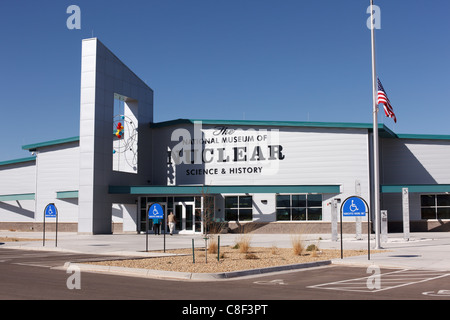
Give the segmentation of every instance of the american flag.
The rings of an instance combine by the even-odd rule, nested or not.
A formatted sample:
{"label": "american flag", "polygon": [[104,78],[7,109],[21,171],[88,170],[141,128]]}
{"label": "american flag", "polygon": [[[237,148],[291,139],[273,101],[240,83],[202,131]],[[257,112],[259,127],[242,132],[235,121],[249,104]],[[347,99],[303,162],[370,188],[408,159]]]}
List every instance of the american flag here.
{"label": "american flag", "polygon": [[377,103],[379,104],[383,104],[385,113],[387,117],[392,118],[396,124],[397,120],[396,117],[393,111],[393,109],[387,96],[386,92],[383,87],[380,80],[378,78],[378,98]]}

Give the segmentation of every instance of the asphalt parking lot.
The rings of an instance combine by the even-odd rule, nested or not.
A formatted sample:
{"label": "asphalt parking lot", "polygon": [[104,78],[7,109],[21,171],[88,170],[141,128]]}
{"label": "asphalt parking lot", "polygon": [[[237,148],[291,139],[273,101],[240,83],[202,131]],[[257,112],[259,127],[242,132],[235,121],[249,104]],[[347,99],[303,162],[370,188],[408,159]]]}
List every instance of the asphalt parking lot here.
{"label": "asphalt parking lot", "polygon": [[[368,300],[390,299],[399,300],[438,300],[450,298],[450,285],[448,276],[450,272],[450,235],[446,233],[429,233],[413,234],[409,241],[404,241],[400,234],[390,235],[389,241],[382,246],[387,250],[382,253],[372,254],[369,261],[367,256],[345,257],[345,249],[367,248],[367,240],[355,240],[351,235],[344,237],[344,259],[334,259],[330,265],[258,275],[249,275],[227,280],[205,279],[201,281],[195,281],[170,277],[142,277],[129,272],[81,272],[81,290],[68,290],[66,283],[71,274],[67,272],[67,262],[78,263],[96,259],[109,259],[160,255],[151,250],[160,250],[164,244],[163,236],[148,236],[150,252],[145,252],[146,235],[108,235],[90,236],[60,233],[56,248],[50,233],[44,247],[42,241],[3,242],[0,246],[0,264],[2,283],[0,299],[148,299],[155,300],[175,299],[180,301],[201,300],[251,300],[255,299],[284,300],[324,299],[335,300],[357,299]],[[289,235],[256,235],[252,236],[252,246],[290,246]],[[165,246],[169,249],[189,246],[194,236],[177,235],[166,239]],[[325,235],[309,235],[305,241],[317,242],[321,248],[340,248],[340,242],[333,242]],[[33,238],[39,239],[42,235],[38,233],[17,233],[4,231],[1,236]],[[236,235],[222,235],[221,245],[233,244]],[[201,246],[201,235],[194,239]],[[34,287],[37,291],[30,290],[30,283]]]}
{"label": "asphalt parking lot", "polygon": [[79,288],[70,288],[70,279],[75,273],[61,267],[68,261],[83,262],[101,259],[120,258],[116,256],[78,254],[57,252],[30,251],[1,249],[0,254],[0,300],[33,300],[37,299],[50,300],[131,300],[178,300],[181,305],[189,301],[244,301],[331,300],[450,300],[450,273],[443,271],[398,269],[333,265],[310,268],[294,271],[277,272],[265,275],[249,276],[226,280],[202,281],[191,281],[175,279],[159,279],[145,278],[121,274],[80,272]]}

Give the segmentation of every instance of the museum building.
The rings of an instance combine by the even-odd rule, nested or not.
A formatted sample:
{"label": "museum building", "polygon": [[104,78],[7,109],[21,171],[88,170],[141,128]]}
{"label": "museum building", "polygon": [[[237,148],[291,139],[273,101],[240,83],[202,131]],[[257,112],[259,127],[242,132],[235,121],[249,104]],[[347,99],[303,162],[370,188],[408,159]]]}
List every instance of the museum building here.
{"label": "museum building", "polygon": [[[58,230],[90,234],[146,232],[149,207],[154,203],[161,204],[166,214],[173,212],[177,219],[176,231],[180,233],[202,233],[206,228],[219,227],[227,233],[245,229],[261,233],[331,233],[331,221],[339,214],[340,202],[351,196],[361,197],[368,203],[370,224],[374,221],[371,210],[373,199],[372,124],[358,123],[179,119],[157,123],[153,122],[153,91],[96,38],[83,40],[80,100],[80,136],[25,145],[21,148],[30,152],[30,157],[0,162],[0,229],[27,231],[42,231],[45,207],[52,202],[58,209]],[[396,134],[383,124],[378,124],[379,137],[381,209],[387,211],[390,232],[402,231],[406,189],[411,231],[450,231],[450,169],[446,162],[450,157],[450,136],[434,135]],[[354,233],[357,220],[353,217],[343,217],[344,232]],[[49,226],[55,223],[47,218]]]}

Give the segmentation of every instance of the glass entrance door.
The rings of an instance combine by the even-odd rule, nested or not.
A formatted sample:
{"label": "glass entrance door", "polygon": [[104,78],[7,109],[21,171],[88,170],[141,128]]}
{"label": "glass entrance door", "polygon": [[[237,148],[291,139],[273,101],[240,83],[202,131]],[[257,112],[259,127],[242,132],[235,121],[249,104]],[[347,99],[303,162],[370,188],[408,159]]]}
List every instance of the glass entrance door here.
{"label": "glass entrance door", "polygon": [[196,218],[194,214],[194,202],[175,202],[174,207],[176,222],[176,229],[181,233],[191,233],[195,232]]}

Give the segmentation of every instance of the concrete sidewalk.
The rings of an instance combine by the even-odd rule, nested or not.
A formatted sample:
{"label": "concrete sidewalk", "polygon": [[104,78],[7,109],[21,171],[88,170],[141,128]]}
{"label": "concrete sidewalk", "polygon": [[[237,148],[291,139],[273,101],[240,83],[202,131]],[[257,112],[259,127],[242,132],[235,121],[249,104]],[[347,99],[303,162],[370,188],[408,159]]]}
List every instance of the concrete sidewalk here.
{"label": "concrete sidewalk", "polygon": [[[381,243],[382,249],[387,250],[381,253],[371,253],[369,261],[367,255],[355,257],[345,257],[345,250],[367,250],[368,246],[367,235],[363,236],[363,240],[356,240],[354,235],[344,235],[343,242],[343,249],[344,259],[335,259],[331,263],[363,266],[376,265],[380,267],[390,267],[412,269],[425,269],[445,271],[450,271],[450,233],[411,233],[409,241],[405,241],[402,234],[390,234],[386,243]],[[55,232],[46,232],[46,241],[44,247],[42,239],[42,233],[34,232],[20,232],[0,231],[0,237],[27,239],[37,239],[37,242],[32,240],[13,242],[2,242],[0,248],[14,248],[28,250],[43,250],[92,254],[121,255],[140,257],[165,255],[154,251],[164,249],[164,236],[148,234],[148,252],[146,252],[146,234],[81,235],[75,233],[58,233],[57,242],[57,247],[55,247]],[[251,245],[255,247],[291,247],[292,234],[251,234]],[[181,248],[191,248],[193,238],[195,247],[205,247],[205,242],[202,235],[181,235],[177,234],[172,236],[165,235],[165,246],[167,250]],[[341,249],[341,241],[331,241],[331,234],[313,234],[301,236],[306,244],[313,243],[317,245],[322,249]],[[220,246],[234,245],[240,234],[221,234],[220,239]],[[371,235],[371,250],[374,250],[375,244],[374,235]]]}
{"label": "concrete sidewalk", "polygon": [[351,257],[333,260],[333,263],[338,264],[356,265],[363,266],[376,265],[380,267],[389,267],[409,269],[437,270],[442,271],[450,271],[450,233],[413,233],[410,237],[409,241],[405,241],[402,234],[390,235],[388,242],[380,245],[387,251],[371,255],[370,262],[365,256]]}

